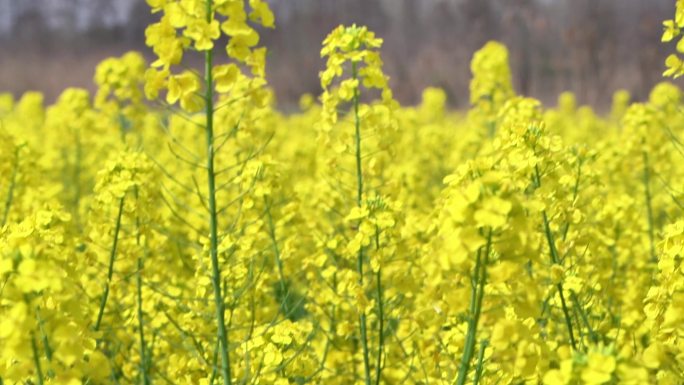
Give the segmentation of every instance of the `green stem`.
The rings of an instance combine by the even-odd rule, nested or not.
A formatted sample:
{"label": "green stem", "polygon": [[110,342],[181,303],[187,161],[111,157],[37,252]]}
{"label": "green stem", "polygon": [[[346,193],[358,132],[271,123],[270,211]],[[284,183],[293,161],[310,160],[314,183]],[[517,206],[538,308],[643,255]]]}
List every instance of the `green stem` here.
{"label": "green stem", "polygon": [[483,373],[484,365],[483,366],[484,360],[484,355],[488,344],[487,340],[481,341],[480,348],[478,354],[478,360],[473,380],[473,385],[478,385]]}
{"label": "green stem", "polygon": [[[363,181],[361,147],[361,125],[359,111],[359,107],[360,99],[358,87],[354,88],[353,102],[354,106],[355,128],[356,162],[357,186],[357,206],[362,208],[363,198]],[[359,326],[361,337],[361,341],[363,353],[365,380],[365,385],[371,385],[370,355],[369,353],[367,331],[367,321],[365,312],[362,308],[359,320]],[[364,248],[360,247],[358,254],[357,263],[358,281],[359,287],[363,289],[364,281],[363,277],[364,271],[363,263],[364,259]],[[353,78],[358,79],[357,65],[353,62],[352,67]]]}
{"label": "green stem", "polygon": [[[573,194],[572,203],[574,205],[576,200],[578,196],[580,180],[581,176],[581,170],[582,162],[578,158],[577,174],[577,178],[576,178],[573,190]],[[569,221],[565,223],[565,224],[563,232],[562,241],[564,241],[567,239],[567,235],[570,227],[570,223]]]}
{"label": "green stem", "polygon": [[650,245],[651,258],[653,262],[657,261],[657,257],[655,249],[654,220],[653,210],[652,205],[652,197],[650,187],[650,170],[648,153],[645,150],[643,153],[643,161],[644,165],[643,176],[643,181],[644,185],[646,206],[647,210],[648,230]]}
{"label": "green stem", "polygon": [[37,344],[36,341],[35,336],[33,332],[31,332],[31,345],[33,353],[34,362],[36,367],[37,375],[37,381],[38,385],[43,385],[44,383],[44,379],[39,357]]}
{"label": "green stem", "polygon": [[383,295],[381,275],[381,269],[378,269],[376,276],[377,290],[378,312],[378,348],[376,362],[376,380],[375,384],[379,385],[381,380],[382,366],[382,360],[384,349],[384,314]]}
{"label": "green stem", "polygon": [[[359,111],[360,97],[358,87],[354,89],[353,104],[355,119],[355,148],[356,164],[357,186],[357,206],[361,208],[363,201],[363,192],[364,186],[362,169],[361,126]],[[355,62],[353,68],[353,78],[357,80],[357,70]]]}
{"label": "green stem", "polygon": [[94,328],[95,331],[99,331],[100,327],[110,290],[110,285],[112,280],[118,244],[119,235],[121,226],[124,203],[125,196],[120,199],[116,223],[115,227],[113,243],[111,248],[108,269],[107,278],[98,313],[97,319]]}
{"label": "green stem", "polygon": [[611,319],[613,326],[616,326],[616,316],[613,310],[614,302],[614,297],[613,293],[615,293],[616,281],[619,266],[618,255],[618,251],[617,246],[620,239],[620,225],[618,221],[615,228],[615,239],[613,244],[610,248],[611,256],[611,274],[609,282],[610,286],[607,304],[609,313],[611,315]]}
{"label": "green stem", "polygon": [[[232,379],[229,350],[228,333],[225,323],[225,305],[221,288],[222,280],[218,257],[218,234],[216,192],[216,176],[214,170],[214,158],[215,154],[214,147],[214,95],[213,64],[213,49],[205,50],[205,102],[207,166],[210,239],[210,255],[212,266],[212,281],[215,303],[215,312],[221,356],[221,372],[224,385],[232,385]],[[213,18],[213,0],[206,0],[206,20],[209,24]]]}
{"label": "green stem", "polygon": [[[577,350],[577,347],[573,331],[572,322],[567,305],[565,300],[562,282],[559,282],[556,286],[557,290],[558,290],[562,308],[564,315],[566,326],[568,330],[570,340],[573,350]],[[560,264],[560,259],[556,248],[555,243],[546,212],[547,211],[542,211],[545,233],[550,251],[550,256],[553,264]],[[536,186],[538,189],[541,185],[541,177],[538,166],[535,165]],[[576,188],[579,184],[579,172],[578,174],[578,178],[576,182]]]}
{"label": "green stem", "polygon": [[280,258],[280,252],[277,240],[275,225],[273,221],[272,215],[270,210],[271,206],[270,202],[266,196],[264,196],[264,202],[266,207],[266,211],[269,229],[269,236],[271,239],[274,255],[275,262],[278,270],[279,278],[279,284],[283,295],[285,295],[285,289],[286,291],[282,260]]}
{"label": "green stem", "polygon": [[209,385],[214,385],[217,374],[217,365],[219,348],[220,344],[217,337],[217,339],[214,350],[212,356],[212,371],[211,376],[209,381]]}
{"label": "green stem", "polygon": [[469,319],[465,345],[456,381],[456,385],[464,385],[467,380],[467,375],[470,368],[476,342],[478,324],[482,309],[482,305],[487,278],[487,266],[491,249],[492,239],[492,231],[490,227],[488,235],[483,259],[478,251],[474,273],[474,278],[471,292],[470,309],[470,317]]}
{"label": "green stem", "polygon": [[[143,385],[150,385],[151,383],[148,367],[148,361],[146,351],[146,344],[144,330],[143,298],[142,297],[142,273],[144,266],[143,256],[139,256],[137,260],[136,285],[137,287],[137,311],[140,351],[140,370],[141,372]],[[140,218],[136,215],[136,226],[137,230],[136,239],[136,245],[141,246]],[[136,187],[135,194],[137,201],[138,199],[138,191]]]}
{"label": "green stem", "polygon": [[[565,321],[568,331],[570,340],[573,350],[577,350],[577,347],[573,331],[572,322],[567,305],[565,300],[562,282],[559,282],[556,286],[560,297],[562,309],[564,314]],[[547,241],[549,246],[551,259],[554,264],[558,264],[559,260],[555,244],[546,212],[542,212]]]}
{"label": "green stem", "polygon": [[17,147],[15,151],[15,162],[14,164],[7,196],[5,203],[5,207],[2,219],[0,222],[0,228],[5,225],[9,216],[10,209],[13,201],[14,193],[19,166],[19,148]]}
{"label": "green stem", "polygon": [[142,375],[144,385],[150,385],[151,381],[149,375],[147,354],[146,353],[146,343],[144,331],[144,318],[142,306],[142,281],[141,272],[143,268],[143,262],[142,258],[138,258],[138,270],[136,279],[137,281],[137,295],[138,307],[137,311],[140,347],[140,368]]}
{"label": "green stem", "polygon": [[574,307],[578,312],[582,321],[586,327],[589,333],[589,336],[593,343],[598,343],[599,341],[598,335],[596,333],[593,329],[589,321],[588,316],[584,308],[580,303],[574,291],[570,291],[571,300],[573,301]]}
{"label": "green stem", "polygon": [[[51,347],[47,333],[44,326],[44,321],[40,315],[40,308],[36,306],[35,312],[36,310],[36,315],[41,336],[43,347],[45,351],[45,355],[49,363],[52,361],[52,356],[53,352]],[[51,372],[48,368],[48,376],[50,376]]]}

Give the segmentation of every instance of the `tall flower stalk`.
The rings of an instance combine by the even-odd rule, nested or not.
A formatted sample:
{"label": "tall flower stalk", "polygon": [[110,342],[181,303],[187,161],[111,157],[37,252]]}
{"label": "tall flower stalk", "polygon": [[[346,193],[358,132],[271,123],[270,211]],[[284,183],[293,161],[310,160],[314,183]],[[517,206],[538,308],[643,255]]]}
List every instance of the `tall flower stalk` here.
{"label": "tall flower stalk", "polygon": [[[391,257],[392,252],[385,249],[394,242],[391,228],[396,224],[389,197],[383,185],[389,178],[384,172],[376,173],[372,168],[385,161],[391,147],[392,135],[396,127],[393,112],[395,105],[387,79],[382,70],[382,62],[378,50],[383,41],[366,28],[354,26],[347,27],[341,26],[330,33],[324,42],[321,54],[328,57],[328,67],[320,74],[323,90],[323,112],[320,124],[322,138],[326,144],[347,149],[351,158],[332,161],[333,167],[340,161],[347,162],[353,179],[343,183],[353,187],[353,191],[344,191],[341,200],[348,200],[353,193],[353,207],[341,207],[341,211],[352,211],[344,220],[351,222],[354,231],[344,253],[354,271],[357,305],[357,339],[363,364],[362,381],[367,385],[381,383],[385,350],[385,322],[382,271],[383,263]],[[342,104],[350,105],[349,121],[344,121],[353,127],[353,132],[346,131],[341,123],[338,130],[338,107]],[[362,103],[361,89],[371,92],[374,88],[381,91],[382,100],[370,104]],[[346,64],[350,67],[349,78],[339,80],[339,87],[332,87],[337,77],[342,77]],[[374,308],[378,318],[369,324],[369,313]],[[365,136],[370,137],[369,141],[364,141]],[[373,295],[371,289],[374,284],[375,288]],[[369,298],[372,294],[375,304]],[[377,336],[370,329],[377,330]],[[368,246],[375,243],[374,249]],[[340,177],[334,174],[334,180]]]}
{"label": "tall flower stalk", "polygon": [[[354,133],[357,190],[356,203],[358,208],[361,208],[363,204],[364,184],[363,178],[362,155],[361,121],[359,111],[360,97],[358,87],[355,87],[353,91],[353,107],[355,135]],[[365,310],[362,310],[359,316],[359,330],[363,354],[364,374],[365,384],[370,385],[372,381],[370,363],[370,354],[368,346],[367,319]],[[364,286],[364,247],[360,247],[358,251],[357,260],[358,284],[362,289]],[[357,63],[352,63],[352,79],[358,83],[358,76]]]}
{"label": "tall flower stalk", "polygon": [[[274,20],[268,4],[260,0],[249,0],[249,9],[243,0],[228,2],[215,2],[211,0],[191,0],[183,2],[150,1],[154,11],[163,11],[164,15],[159,23],[151,25],[146,31],[147,41],[160,59],[146,73],[145,95],[150,99],[158,99],[161,90],[166,89],[166,102],[171,105],[179,103],[181,110],[175,112],[189,121],[193,120],[188,114],[204,113],[202,126],[204,130],[204,161],[174,138],[174,142],[183,148],[184,155],[173,154],[195,169],[205,170],[207,179],[206,192],[202,192],[194,179],[195,189],[171,177],[183,190],[195,192],[204,205],[208,215],[205,219],[209,232],[208,252],[210,261],[210,279],[213,295],[213,308],[220,361],[219,371],[224,385],[232,384],[229,330],[226,323],[226,307],[224,269],[219,250],[225,230],[220,230],[219,217],[226,207],[219,207],[217,193],[227,185],[217,183],[218,174],[216,155],[238,129],[220,135],[221,139],[217,140],[216,126],[217,110],[238,103],[243,108],[249,108],[251,102],[260,103],[259,89],[264,83],[265,49],[255,47],[259,34],[246,22],[250,20],[265,27],[273,27]],[[182,62],[183,52],[191,45],[203,55],[204,67],[203,80],[192,70],[185,70],[179,74],[173,74],[171,70]],[[250,69],[253,77],[247,77],[236,63],[215,65],[215,45],[222,36],[222,31],[229,39],[226,51],[230,58]],[[235,218],[232,225],[224,228],[232,228],[239,219]],[[183,222],[199,230],[182,217]],[[235,201],[243,201],[241,196]]]}
{"label": "tall flower stalk", "polygon": [[[214,103],[213,50],[209,49],[204,52],[205,68],[205,125],[206,147],[206,162],[208,186],[208,198],[210,245],[209,250],[212,268],[212,285],[214,293],[214,302],[221,361],[221,372],[224,385],[232,384],[228,331],[225,322],[225,305],[222,292],[222,286],[221,269],[218,257],[218,220],[216,200],[216,177],[214,169],[214,158],[215,154],[214,143]],[[210,24],[213,19],[213,0],[206,0],[206,21]]]}

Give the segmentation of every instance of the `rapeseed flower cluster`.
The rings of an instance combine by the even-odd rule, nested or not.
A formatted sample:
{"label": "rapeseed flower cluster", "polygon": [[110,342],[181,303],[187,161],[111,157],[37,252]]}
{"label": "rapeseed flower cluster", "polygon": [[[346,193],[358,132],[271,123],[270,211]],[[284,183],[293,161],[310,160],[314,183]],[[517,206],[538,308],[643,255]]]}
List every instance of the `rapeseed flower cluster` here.
{"label": "rapeseed flower cluster", "polygon": [[[449,111],[445,91],[429,87],[418,106],[404,107],[395,102],[381,56],[382,40],[364,26],[338,26],[322,43],[321,97],[303,96],[300,112],[285,115],[277,110],[265,79],[266,48],[259,47],[259,27],[273,28],[275,20],[265,0],[147,0],[159,20],[148,28],[145,38],[158,58],[150,65],[136,52],[105,60],[95,71],[96,94],[74,88],[65,90],[53,105],[45,106],[42,95],[28,92],[18,100],[0,93],[0,384],[363,384],[593,384],[681,384],[684,380],[683,170],[684,139],[681,90],[669,83],[658,84],[644,102],[632,103],[626,90],[615,93],[611,112],[603,117],[565,92],[554,109],[514,92],[506,47],[491,41],[473,55],[469,111]],[[675,20],[666,22],[665,41],[679,38],[683,8],[678,0]],[[186,56],[200,54],[204,71],[187,68]],[[676,59],[668,58],[668,76],[681,74]]]}

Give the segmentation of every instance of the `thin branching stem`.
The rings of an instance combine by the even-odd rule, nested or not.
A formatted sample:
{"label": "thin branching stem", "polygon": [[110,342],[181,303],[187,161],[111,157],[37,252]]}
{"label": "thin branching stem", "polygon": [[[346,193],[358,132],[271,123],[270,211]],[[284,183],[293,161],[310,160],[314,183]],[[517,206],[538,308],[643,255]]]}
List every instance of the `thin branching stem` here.
{"label": "thin branching stem", "polygon": [[2,219],[0,222],[0,228],[6,224],[9,217],[9,213],[13,202],[15,189],[19,166],[19,146],[15,150],[15,161],[14,163],[7,196],[5,201],[5,205]]}
{"label": "thin branching stem", "polygon": [[[358,207],[362,207],[364,182],[363,182],[361,138],[361,124],[359,110],[360,97],[358,87],[354,89],[353,102],[354,108],[356,159],[357,193],[357,197],[356,202]],[[371,374],[367,332],[367,322],[365,310],[360,309],[359,323],[360,335],[363,354],[365,381],[365,385],[371,385]],[[360,246],[357,261],[358,283],[361,289],[364,287],[364,248]],[[353,79],[358,79],[357,67],[356,63],[352,64]]]}
{"label": "thin branching stem", "polygon": [[267,196],[264,196],[264,201],[266,208],[266,212],[269,234],[271,241],[273,249],[275,263],[278,271],[279,277],[279,283],[281,290],[282,294],[286,295],[286,285],[283,268],[283,264],[280,255],[280,250],[278,244],[275,226],[272,215],[271,210],[272,205],[269,200]]}
{"label": "thin branching stem", "polygon": [[168,143],[167,146],[172,155],[177,159],[182,162],[190,166],[191,168],[204,169],[205,166],[194,160],[186,158],[175,150],[171,143]]}
{"label": "thin branching stem", "polygon": [[655,231],[654,218],[652,204],[652,196],[650,186],[650,167],[648,154],[645,150],[643,153],[643,163],[644,167],[643,172],[643,178],[645,197],[645,202],[647,211],[648,231],[650,245],[651,261],[657,261],[657,257],[655,247]]}
{"label": "thin branching stem", "polygon": [[[144,268],[144,264],[143,255],[139,255],[137,261],[136,283],[137,297],[137,312],[140,349],[140,369],[143,385],[151,385],[151,382],[148,365],[149,361],[147,357],[147,347],[145,337],[142,288],[143,284],[142,279],[142,275]],[[136,227],[137,231],[136,236],[136,243],[139,248],[142,242],[140,220],[139,216],[136,216]],[[136,202],[139,198],[139,194],[137,188],[135,189]]]}
{"label": "thin branching stem", "polygon": [[[577,163],[577,175],[574,186],[573,191],[572,203],[574,206],[578,197],[580,182],[582,174],[581,173],[582,161],[579,157]],[[565,241],[570,227],[570,220],[565,224],[561,241]]]}
{"label": "thin branching stem", "polygon": [[111,282],[113,277],[114,267],[118,245],[119,235],[121,227],[125,196],[120,199],[112,246],[110,250],[110,255],[107,276],[104,289],[102,296],[97,318],[94,328],[97,332],[100,328],[110,289]]}
{"label": "thin branching stem", "polygon": [[[561,301],[561,305],[572,348],[577,351],[577,344],[574,335],[572,324],[572,322],[565,298],[563,286],[562,282],[558,282],[556,285],[559,295]],[[546,211],[542,211],[542,216],[545,234],[548,245],[552,263],[557,264],[561,264],[562,262],[559,257],[555,242]],[[537,188],[541,187],[541,175],[538,166],[535,165],[535,183]],[[577,187],[579,182],[576,182]]]}
{"label": "thin branching stem", "polygon": [[[49,338],[45,329],[44,321],[40,314],[40,308],[36,307],[35,311],[39,329],[41,336],[42,343],[48,363],[52,363],[52,358],[53,352],[52,348],[49,342]],[[48,368],[48,375],[49,377],[52,371]]]}
{"label": "thin branching stem", "polygon": [[487,340],[483,340],[480,344],[478,355],[477,364],[475,370],[473,381],[473,385],[478,385],[483,373],[484,367],[484,357],[488,342]]}
{"label": "thin branching stem", "polygon": [[462,385],[466,384],[468,374],[475,349],[479,320],[482,310],[482,306],[487,278],[487,266],[489,262],[489,255],[491,251],[492,239],[492,231],[490,227],[487,237],[484,253],[478,250],[471,293],[469,318],[465,344],[455,384]]}
{"label": "thin branching stem", "polygon": [[[565,321],[568,331],[570,341],[573,349],[577,351],[577,346],[572,325],[572,321],[564,295],[564,291],[562,282],[558,282],[556,286],[560,297],[562,310],[564,314]],[[559,264],[559,260],[555,243],[546,212],[544,210],[542,213],[545,231],[545,233],[550,251],[552,263]]]}
{"label": "thin branching stem", "polygon": [[383,300],[382,277],[382,270],[380,267],[376,274],[377,297],[378,305],[378,346],[376,362],[376,385],[380,385],[381,381],[382,368],[383,368],[382,362],[384,351],[384,307]]}
{"label": "thin branching stem", "polygon": [[[205,50],[205,120],[207,163],[209,219],[210,237],[210,255],[212,267],[212,281],[215,303],[215,313],[217,325],[217,335],[220,343],[221,363],[221,373],[224,385],[232,385],[228,332],[225,323],[225,306],[221,287],[222,281],[218,255],[218,233],[216,191],[216,183],[214,169],[214,94],[213,63],[213,49]],[[213,18],[213,0],[206,0],[206,20],[209,24]]]}
{"label": "thin branching stem", "polygon": [[150,375],[148,365],[149,361],[147,357],[147,349],[144,330],[144,317],[143,310],[142,287],[142,279],[143,261],[142,257],[138,257],[138,271],[136,275],[137,291],[137,300],[138,304],[137,311],[139,336],[140,350],[140,368],[144,385],[150,385],[151,383]]}
{"label": "thin branching stem", "polygon": [[38,349],[35,336],[33,332],[31,334],[31,346],[33,354],[34,361],[35,367],[36,365],[37,385],[44,385],[44,378],[39,356]]}
{"label": "thin branching stem", "polygon": [[590,337],[591,341],[595,344],[599,342],[599,338],[597,334],[594,330],[590,323],[588,316],[585,309],[579,301],[578,297],[574,291],[570,291],[570,295],[572,302],[573,300],[574,307],[578,312],[582,321],[587,329]]}

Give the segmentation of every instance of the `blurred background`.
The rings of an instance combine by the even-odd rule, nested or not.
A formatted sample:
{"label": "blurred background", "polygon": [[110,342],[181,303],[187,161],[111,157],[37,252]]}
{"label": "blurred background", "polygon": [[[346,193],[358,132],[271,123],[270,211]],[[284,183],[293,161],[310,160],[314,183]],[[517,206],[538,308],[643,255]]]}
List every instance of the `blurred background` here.
{"label": "blurred background", "polygon": [[[423,87],[438,86],[447,90],[452,106],[463,107],[468,105],[469,62],[473,52],[489,40],[496,39],[506,44],[510,51],[514,82],[517,91],[554,105],[559,92],[574,91],[580,103],[589,103],[602,110],[610,105],[612,93],[621,88],[630,91],[635,99],[644,99],[653,85],[662,80],[665,58],[673,48],[660,43],[662,21],[673,16],[675,0],[271,0],[276,16],[277,29],[263,31],[261,42],[269,48],[268,77],[281,106],[294,106],[303,93],[319,93],[318,73],[324,64],[319,55],[321,42],[330,30],[342,22],[367,25],[385,40],[383,55],[397,98],[406,105],[418,102]],[[101,59],[137,49],[152,58],[144,43],[144,28],[158,17],[151,14],[145,0],[0,0],[0,91],[9,91],[17,95],[31,89],[45,92],[47,101],[52,101],[66,86],[91,87],[95,66]]]}

